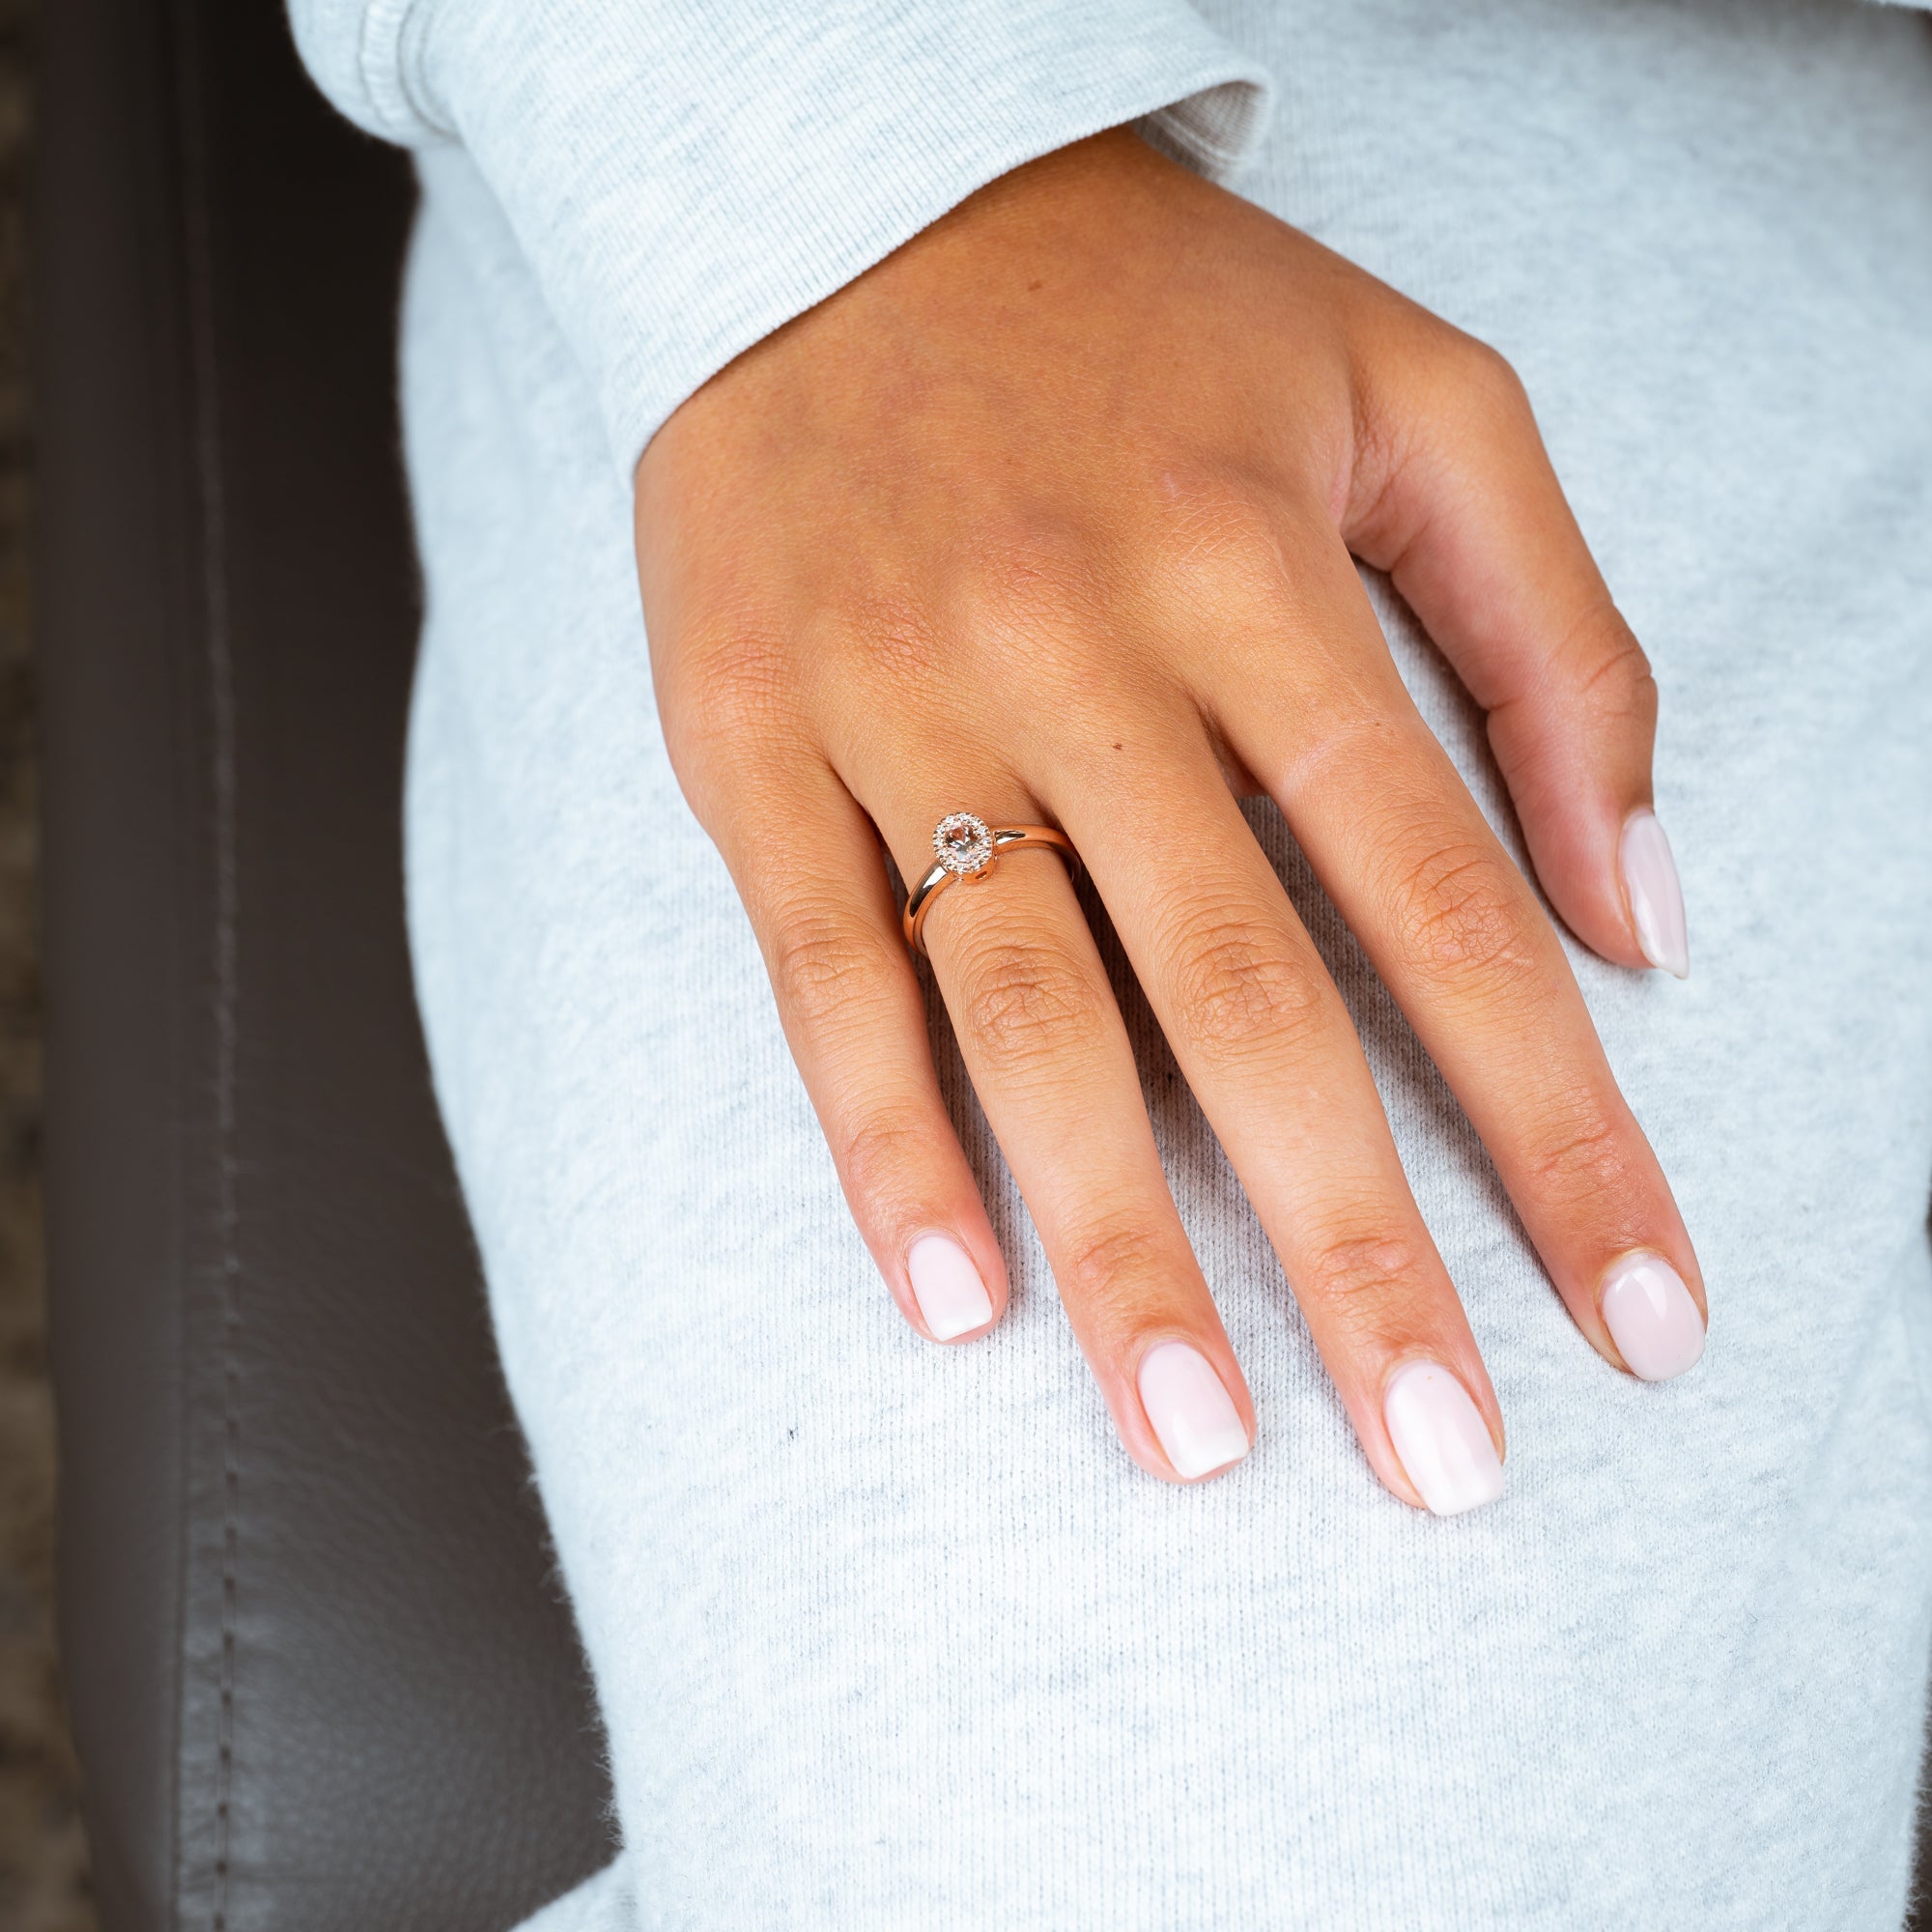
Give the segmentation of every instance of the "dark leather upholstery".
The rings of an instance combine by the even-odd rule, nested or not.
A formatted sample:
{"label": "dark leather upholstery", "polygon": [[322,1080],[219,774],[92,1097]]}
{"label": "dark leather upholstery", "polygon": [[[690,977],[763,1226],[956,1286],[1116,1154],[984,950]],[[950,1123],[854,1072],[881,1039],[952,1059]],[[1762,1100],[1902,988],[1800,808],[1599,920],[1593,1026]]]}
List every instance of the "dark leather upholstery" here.
{"label": "dark leather upholstery", "polygon": [[63,1483],[62,1638],[105,1932],[502,1928],[609,1858],[598,1734],[488,1335],[476,1266],[429,1092],[403,949],[398,825],[402,733],[417,613],[392,405],[395,300],[411,194],[407,161],[340,125],[300,74],[275,0],[50,0],[45,7],[35,225],[41,632],[45,696],[50,1251]]}

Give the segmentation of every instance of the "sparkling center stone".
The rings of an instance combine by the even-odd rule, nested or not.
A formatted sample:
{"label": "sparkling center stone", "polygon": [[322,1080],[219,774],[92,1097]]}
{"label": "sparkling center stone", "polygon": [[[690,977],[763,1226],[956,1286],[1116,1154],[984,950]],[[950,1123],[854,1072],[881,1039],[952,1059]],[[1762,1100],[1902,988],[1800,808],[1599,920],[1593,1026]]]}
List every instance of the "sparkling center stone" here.
{"label": "sparkling center stone", "polygon": [[962,874],[976,872],[987,865],[992,855],[992,835],[984,820],[969,812],[954,812],[942,819],[933,835],[933,848],[939,862],[950,873]]}

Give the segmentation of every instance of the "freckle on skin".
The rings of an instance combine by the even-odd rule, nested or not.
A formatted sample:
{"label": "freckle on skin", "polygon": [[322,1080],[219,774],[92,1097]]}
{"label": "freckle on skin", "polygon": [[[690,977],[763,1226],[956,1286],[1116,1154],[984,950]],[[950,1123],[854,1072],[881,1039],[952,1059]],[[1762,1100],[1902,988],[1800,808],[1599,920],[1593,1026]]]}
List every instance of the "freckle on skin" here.
{"label": "freckle on skin", "polygon": [[1113,744],[1112,749],[1119,751],[1122,749],[1122,743],[1117,741]]}

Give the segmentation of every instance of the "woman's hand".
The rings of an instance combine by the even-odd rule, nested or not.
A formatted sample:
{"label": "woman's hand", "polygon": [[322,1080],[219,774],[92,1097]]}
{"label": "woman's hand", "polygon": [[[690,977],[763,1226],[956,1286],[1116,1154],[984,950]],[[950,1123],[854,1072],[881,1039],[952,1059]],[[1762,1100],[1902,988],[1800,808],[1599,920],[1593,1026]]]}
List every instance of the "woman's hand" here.
{"label": "woman's hand", "polygon": [[[683,788],[733,870],[856,1220],[907,1320],[936,1341],[967,1340],[1000,1319],[1005,1264],[937,1089],[920,993],[877,841],[917,881],[944,813],[1063,827],[1090,872],[1182,1069],[1265,1227],[1373,1466],[1396,1495],[1445,1512],[1499,1493],[1503,1423],[1463,1311],[1416,1207],[1346,1008],[1235,801],[1265,791],[1464,1106],[1578,1328],[1605,1358],[1651,1378],[1687,1369],[1703,1349],[1702,1291],[1692,1250],[1658,1161],[1616,1087],[1554,930],[1404,691],[1350,554],[1387,570],[1483,707],[1544,887],[1577,935],[1613,962],[1687,966],[1675,874],[1649,805],[1655,685],[1567,509],[1519,383],[1498,356],[1315,243],[1117,130],[1016,170],[722,372],[672,416],[638,469],[639,579],[665,730]],[[1253,1439],[1253,1405],[1165,1182],[1122,1023],[1065,867],[1046,853],[1012,855],[935,901],[924,937],[971,1077],[1036,1222],[1074,1328],[1130,1454],[1157,1476],[1195,1479],[1236,1460]]]}

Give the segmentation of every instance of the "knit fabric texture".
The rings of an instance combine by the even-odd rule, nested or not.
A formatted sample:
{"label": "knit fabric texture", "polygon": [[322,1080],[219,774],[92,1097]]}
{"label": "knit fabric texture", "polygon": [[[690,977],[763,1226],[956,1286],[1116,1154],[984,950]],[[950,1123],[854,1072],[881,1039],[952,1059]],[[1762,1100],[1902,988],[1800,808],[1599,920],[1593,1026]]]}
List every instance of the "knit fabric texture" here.
{"label": "knit fabric texture", "polygon": [[297,35],[312,69],[346,113],[373,131],[419,146],[458,142],[492,186],[526,262],[603,410],[611,452],[627,479],[651,434],[685,397],[739,352],[852,279],[976,188],[1067,141],[1138,119],[1157,145],[1210,173],[1223,172],[1250,146],[1264,115],[1264,73],[1179,0],[873,0],[831,6],[652,0],[293,0]]}
{"label": "knit fabric texture", "polygon": [[[436,1080],[481,1247],[502,1355],[604,1711],[623,1851],[613,1869],[531,1920],[530,1932],[1099,1928],[1126,1932],[1896,1928],[1903,1913],[1932,1617],[1932,32],[1905,11],[1822,0],[870,0],[820,9],[579,0],[297,0],[302,42],[324,85],[367,127],[417,145],[424,192],[402,328],[408,450],[428,594],[406,800],[411,926]],[[1509,1424],[1509,1494],[1444,1521],[1397,1503],[1369,1473],[1274,1259],[1090,896],[1176,1195],[1258,1404],[1257,1446],[1228,1477],[1181,1490],[1147,1478],[1120,1449],[935,1003],[934,1051],[1014,1274],[1010,1312],[984,1342],[942,1350],[909,1331],[852,1228],[729,878],[680,797],[656,724],[633,563],[628,465],[664,414],[724,359],[1020,158],[1125,120],[1236,187],[1509,355],[1526,381],[1559,473],[1662,688],[1656,785],[1690,912],[1688,983],[1570,953],[1618,1075],[1676,1188],[1710,1288],[1709,1352],[1679,1383],[1640,1385],[1594,1355],[1548,1287],[1476,1138],[1269,806],[1247,812],[1356,1015],[1417,1197],[1468,1308]],[[1522,848],[1474,709],[1398,601],[1370,580],[1390,646],[1419,704],[1512,851]]]}

